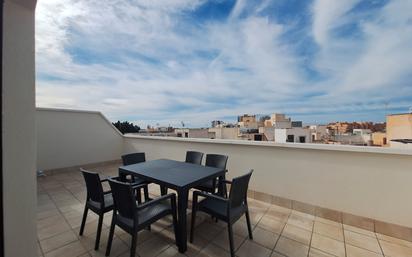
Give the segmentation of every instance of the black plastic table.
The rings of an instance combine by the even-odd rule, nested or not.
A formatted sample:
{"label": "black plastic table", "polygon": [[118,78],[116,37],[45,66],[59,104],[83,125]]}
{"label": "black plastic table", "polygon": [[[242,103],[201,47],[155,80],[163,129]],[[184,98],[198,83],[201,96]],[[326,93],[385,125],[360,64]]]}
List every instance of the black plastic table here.
{"label": "black plastic table", "polygon": [[[120,167],[119,170],[124,173],[134,175],[150,182],[158,184],[164,188],[170,188],[176,190],[178,195],[178,238],[176,242],[181,253],[185,252],[187,249],[187,221],[186,221],[188,201],[188,193],[191,188],[198,186],[204,182],[217,177],[221,177],[223,178],[226,171],[219,168],[210,167],[166,159],[159,159]],[[162,193],[166,192],[162,189]]]}

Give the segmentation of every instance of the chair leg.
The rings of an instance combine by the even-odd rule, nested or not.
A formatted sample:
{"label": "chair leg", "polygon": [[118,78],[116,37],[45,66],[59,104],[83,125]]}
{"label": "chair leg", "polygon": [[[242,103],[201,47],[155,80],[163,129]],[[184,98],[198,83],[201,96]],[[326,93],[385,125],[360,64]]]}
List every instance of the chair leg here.
{"label": "chair leg", "polygon": [[141,196],[141,192],[139,188],[137,191],[136,189],[136,196],[138,204],[141,204],[142,203]]}
{"label": "chair leg", "polygon": [[85,205],[83,216],[80,229],[79,235],[82,236],[83,234],[84,229],[86,220],[87,219],[88,209],[87,205]]}
{"label": "chair leg", "polygon": [[168,190],[167,187],[163,186],[160,186],[161,194],[162,196],[167,194]]}
{"label": "chair leg", "polygon": [[148,186],[147,185],[143,188],[144,192],[144,198],[145,202],[148,201],[149,201],[149,197]]}
{"label": "chair leg", "polygon": [[196,219],[196,215],[198,200],[198,196],[195,191],[193,194],[192,205],[192,213],[191,222],[190,237],[189,239],[190,243],[193,243],[194,235],[194,231]]}
{"label": "chair leg", "polygon": [[101,213],[100,215],[99,213],[99,217],[97,231],[95,245],[95,250],[98,250],[99,248],[100,239],[102,227],[103,221],[104,213]]}
{"label": "chair leg", "polygon": [[177,213],[176,204],[174,203],[172,203],[172,212],[173,226],[175,237],[175,241],[177,244],[178,240],[178,226]]}
{"label": "chair leg", "polygon": [[196,222],[196,210],[195,203],[193,203],[192,210],[191,224],[190,233],[190,243],[193,243],[194,237],[194,229]]}
{"label": "chair leg", "polygon": [[115,226],[115,217],[114,215],[116,214],[113,214],[113,216],[110,228],[108,241],[107,244],[106,252],[105,256],[109,256],[110,254],[112,243],[113,238],[114,234]]}
{"label": "chair leg", "polygon": [[135,257],[136,248],[137,238],[137,232],[136,232],[134,233],[133,233],[131,241],[131,244],[130,257]]}
{"label": "chair leg", "polygon": [[228,223],[228,233],[229,239],[230,249],[231,257],[235,257],[234,245],[233,236],[232,224],[229,221]]}
{"label": "chair leg", "polygon": [[247,223],[249,238],[252,239],[253,239],[252,231],[251,226],[250,218],[249,216],[249,212],[248,209],[245,213]]}

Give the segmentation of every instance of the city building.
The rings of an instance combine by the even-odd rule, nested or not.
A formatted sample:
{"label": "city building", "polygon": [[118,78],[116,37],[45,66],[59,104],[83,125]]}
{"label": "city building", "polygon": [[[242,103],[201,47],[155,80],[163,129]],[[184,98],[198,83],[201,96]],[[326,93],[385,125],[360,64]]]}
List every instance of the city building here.
{"label": "city building", "polygon": [[412,113],[405,113],[401,114],[393,114],[387,116],[386,131],[387,142],[390,147],[401,148],[412,149],[412,144],[408,142],[412,139]]}
{"label": "city building", "polygon": [[309,128],[301,128],[297,127],[295,128],[275,128],[274,130],[274,134],[275,142],[280,143],[312,143],[311,132]]}
{"label": "city building", "polygon": [[241,116],[238,116],[238,126],[244,128],[254,129],[258,129],[259,127],[263,126],[264,123],[260,121],[257,120],[256,115],[251,115],[245,114]]}
{"label": "city building", "polygon": [[385,132],[373,132],[372,135],[372,145],[375,146],[387,146],[387,137]]}
{"label": "city building", "polygon": [[310,125],[309,127],[311,134],[311,138],[312,142],[323,142],[328,140],[330,135],[329,134],[329,130],[326,125]]}
{"label": "city building", "polygon": [[179,129],[175,129],[174,134],[175,132],[176,137],[191,138],[213,138],[215,137],[214,133],[211,132],[210,133],[208,128],[177,128]]}
{"label": "city building", "polygon": [[226,128],[228,127],[218,127],[216,128],[210,128],[208,129],[209,133],[212,133],[214,139],[225,139],[234,140],[239,139],[240,132],[238,127]]}
{"label": "city building", "polygon": [[285,128],[290,128],[292,127],[292,123],[290,118],[286,118],[285,114],[273,113],[275,114],[272,114],[269,120],[264,121],[264,126],[266,127]]}

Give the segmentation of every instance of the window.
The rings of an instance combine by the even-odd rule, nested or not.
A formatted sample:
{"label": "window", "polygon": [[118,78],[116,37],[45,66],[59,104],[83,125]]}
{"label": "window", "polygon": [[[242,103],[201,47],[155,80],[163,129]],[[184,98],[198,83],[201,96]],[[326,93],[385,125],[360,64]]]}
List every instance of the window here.
{"label": "window", "polygon": [[185,137],[188,138],[189,136],[188,132],[185,132]]}
{"label": "window", "polygon": [[288,135],[287,138],[287,142],[292,142],[293,144],[294,140],[294,135]]}
{"label": "window", "polygon": [[305,143],[306,139],[306,137],[304,136],[300,136],[299,139],[300,144],[301,143]]}

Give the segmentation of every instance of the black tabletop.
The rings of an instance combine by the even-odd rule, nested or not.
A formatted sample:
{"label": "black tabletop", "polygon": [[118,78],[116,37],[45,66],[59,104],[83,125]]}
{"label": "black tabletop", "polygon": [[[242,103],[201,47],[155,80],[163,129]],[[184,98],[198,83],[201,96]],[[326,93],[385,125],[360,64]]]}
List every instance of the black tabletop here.
{"label": "black tabletop", "polygon": [[154,160],[126,166],[121,166],[119,169],[126,173],[133,174],[146,180],[157,183],[162,184],[167,187],[175,189],[190,188],[210,179],[219,176],[226,171],[218,168],[210,167],[167,159],[157,159],[159,160]]}

